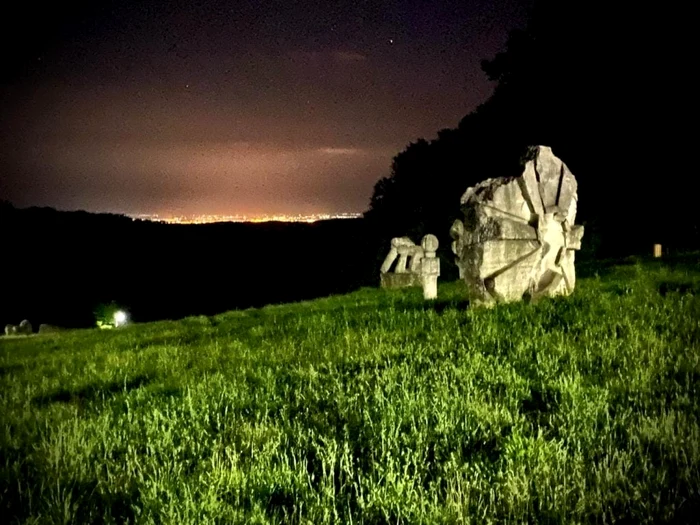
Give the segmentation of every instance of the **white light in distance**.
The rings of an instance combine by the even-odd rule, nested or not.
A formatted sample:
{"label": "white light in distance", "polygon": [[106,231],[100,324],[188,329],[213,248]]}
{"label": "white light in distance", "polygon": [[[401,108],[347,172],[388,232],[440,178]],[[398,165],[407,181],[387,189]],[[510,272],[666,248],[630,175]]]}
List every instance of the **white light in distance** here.
{"label": "white light in distance", "polygon": [[114,323],[116,327],[126,324],[127,320],[127,315],[124,311],[120,310],[114,313]]}

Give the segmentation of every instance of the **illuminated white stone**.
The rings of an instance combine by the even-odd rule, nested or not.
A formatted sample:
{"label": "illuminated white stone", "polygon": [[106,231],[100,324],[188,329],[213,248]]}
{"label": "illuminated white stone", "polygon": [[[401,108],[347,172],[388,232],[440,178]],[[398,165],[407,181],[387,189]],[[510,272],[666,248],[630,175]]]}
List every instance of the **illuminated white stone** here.
{"label": "illuminated white stone", "polygon": [[421,245],[424,252],[424,256],[421,262],[421,274],[424,298],[426,300],[434,300],[438,297],[437,286],[438,278],[440,274],[440,262],[436,255],[436,251],[439,245],[437,237],[431,234],[427,234],[422,240]]}
{"label": "illuminated white stone", "polygon": [[574,224],[577,205],[577,182],[565,164],[553,154],[550,148],[539,146],[530,150],[529,158],[520,177],[488,179],[466,190],[461,200],[464,220],[456,220],[451,229],[453,240],[452,249],[456,256],[461,278],[466,281],[472,301],[489,304],[519,300],[525,297],[535,298],[570,293],[574,290],[575,282],[574,254],[580,247],[584,227]]}
{"label": "illuminated white stone", "polygon": [[398,288],[416,286],[423,286],[424,299],[435,299],[437,295],[437,280],[440,273],[439,259],[435,256],[438,245],[438,239],[433,235],[429,234],[424,237],[420,246],[417,245],[407,237],[392,238],[390,250],[380,269],[380,283],[382,288]]}

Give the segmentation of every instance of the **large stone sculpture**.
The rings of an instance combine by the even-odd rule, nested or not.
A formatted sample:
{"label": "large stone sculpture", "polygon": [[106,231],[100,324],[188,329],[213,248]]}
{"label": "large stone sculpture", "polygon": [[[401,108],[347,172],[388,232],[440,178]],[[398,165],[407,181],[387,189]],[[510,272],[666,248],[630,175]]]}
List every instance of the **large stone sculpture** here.
{"label": "large stone sculpture", "polygon": [[[382,288],[399,288],[415,286],[422,286],[425,299],[437,299],[437,279],[440,273],[439,259],[435,256],[438,245],[438,238],[431,234],[423,237],[420,247],[407,237],[401,237],[393,238],[391,242],[391,248],[380,269],[380,283]],[[394,265],[394,272],[390,271]]]}
{"label": "large stone sculpture", "polygon": [[468,189],[461,198],[461,207],[465,221],[456,220],[451,229],[453,239],[452,250],[456,255],[460,276],[468,285],[471,300],[478,304],[487,304],[571,293],[575,285],[574,250],[580,249],[583,227],[574,224],[577,206],[577,181],[565,164],[553,154],[549,147],[540,146],[529,149],[521,176],[488,179]]}

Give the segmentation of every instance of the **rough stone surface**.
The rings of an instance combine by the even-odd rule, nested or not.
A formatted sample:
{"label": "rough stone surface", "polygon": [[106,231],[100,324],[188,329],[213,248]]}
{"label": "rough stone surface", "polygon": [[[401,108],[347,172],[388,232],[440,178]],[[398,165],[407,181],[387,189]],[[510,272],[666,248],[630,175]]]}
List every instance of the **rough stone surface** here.
{"label": "rough stone surface", "polygon": [[40,324],[38,331],[39,335],[40,334],[54,333],[62,331],[62,328],[57,326],[46,324]]}
{"label": "rough stone surface", "polygon": [[488,179],[466,190],[461,199],[461,208],[465,220],[456,220],[450,231],[453,238],[452,249],[456,256],[460,277],[466,281],[472,301],[487,304],[571,293],[575,285],[574,251],[580,249],[583,227],[574,224],[577,205],[577,181],[565,164],[553,154],[549,147],[539,146],[531,149],[522,174],[518,177]]}
{"label": "rough stone surface", "polygon": [[17,333],[19,334],[26,335],[31,335],[33,332],[32,326],[30,322],[29,321],[25,319],[25,320],[21,321],[19,325]]}
{"label": "rough stone surface", "polygon": [[390,250],[380,269],[380,283],[382,288],[399,288],[417,286],[422,286],[424,291],[424,298],[429,299],[437,298],[437,279],[439,275],[439,259],[435,256],[438,245],[438,238],[428,233],[423,239],[420,246],[415,244],[407,237],[392,238]]}
{"label": "rough stone surface", "polygon": [[422,238],[421,246],[424,252],[424,256],[421,262],[421,272],[424,300],[433,300],[437,298],[437,284],[440,273],[440,262],[436,255],[436,251],[439,245],[438,238],[430,233]]}
{"label": "rough stone surface", "polygon": [[420,266],[420,261],[423,256],[423,252],[422,247],[416,245],[407,237],[392,238],[390,250],[381,267],[380,274],[388,274],[395,262],[394,273],[399,274],[410,272],[415,274]]}
{"label": "rough stone surface", "polygon": [[386,273],[380,275],[380,284],[382,288],[396,289],[397,288],[414,287],[421,286],[421,278],[420,274],[414,273]]}

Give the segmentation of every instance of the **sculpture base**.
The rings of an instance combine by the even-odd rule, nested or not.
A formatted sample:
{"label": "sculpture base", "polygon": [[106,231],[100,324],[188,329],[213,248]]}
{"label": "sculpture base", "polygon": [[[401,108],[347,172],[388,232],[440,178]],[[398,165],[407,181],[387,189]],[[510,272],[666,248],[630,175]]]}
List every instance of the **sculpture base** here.
{"label": "sculpture base", "polygon": [[416,273],[384,273],[380,275],[380,286],[383,288],[393,289],[409,287],[417,287],[422,285],[421,275]]}

